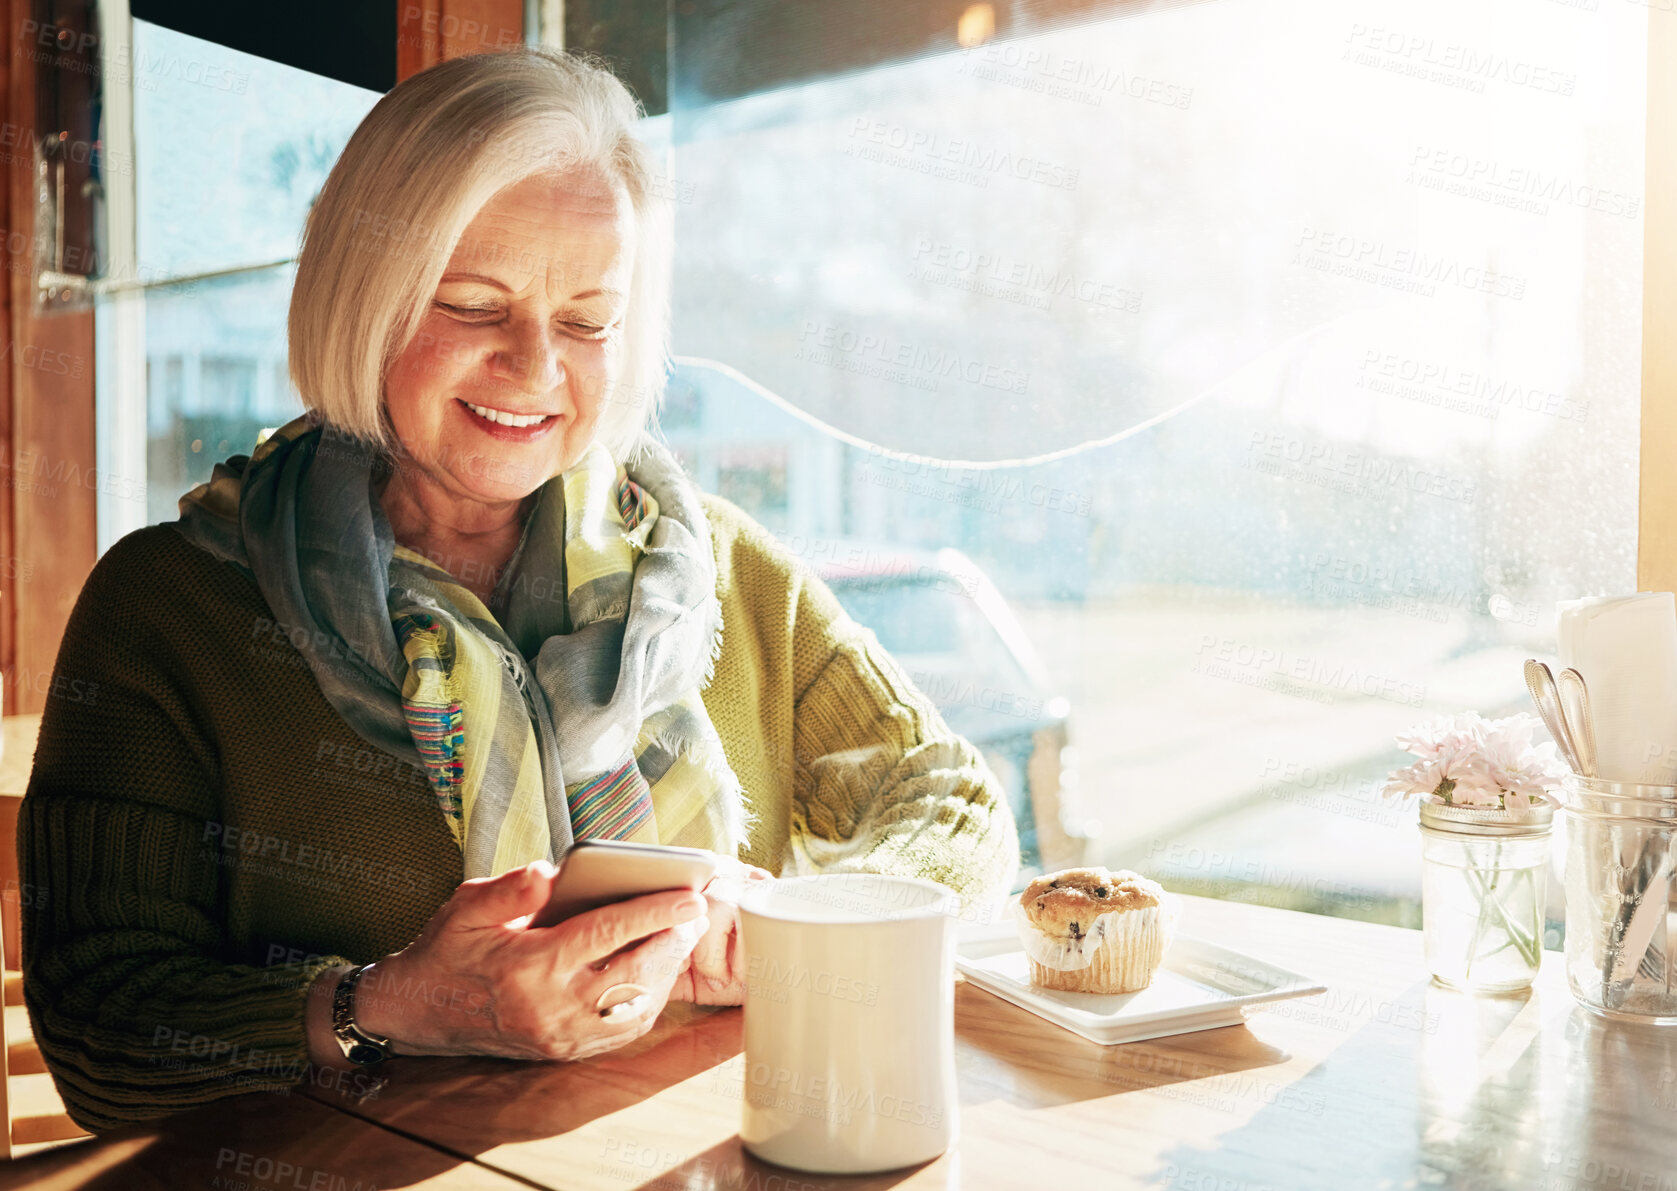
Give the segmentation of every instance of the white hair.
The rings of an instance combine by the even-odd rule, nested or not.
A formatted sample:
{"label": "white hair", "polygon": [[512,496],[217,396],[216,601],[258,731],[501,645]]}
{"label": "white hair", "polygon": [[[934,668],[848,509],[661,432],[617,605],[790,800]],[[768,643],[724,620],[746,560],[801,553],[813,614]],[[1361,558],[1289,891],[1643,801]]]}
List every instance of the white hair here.
{"label": "white hair", "polygon": [[377,102],[352,135],[306,218],[288,317],[289,373],[306,406],[330,424],[388,454],[397,446],[384,404],[384,379],[392,362],[411,342],[462,233],[493,194],[534,174],[576,169],[592,172],[625,191],[636,216],[634,267],[618,345],[619,381],[605,395],[596,437],[618,460],[633,461],[657,410],[669,364],[670,219],[650,150],[634,136],[641,109],[624,85],[594,57],[520,46],[446,60],[403,81]]}

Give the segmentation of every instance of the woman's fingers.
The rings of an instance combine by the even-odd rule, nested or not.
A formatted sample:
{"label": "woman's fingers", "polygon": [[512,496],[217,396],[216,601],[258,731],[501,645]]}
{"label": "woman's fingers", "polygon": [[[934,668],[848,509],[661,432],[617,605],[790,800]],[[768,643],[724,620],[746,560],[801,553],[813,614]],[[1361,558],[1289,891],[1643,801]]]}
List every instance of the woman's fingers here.
{"label": "woman's fingers", "polygon": [[[585,962],[603,960],[636,941],[691,923],[706,913],[706,901],[690,891],[672,891],[634,898],[586,912],[548,929],[573,936],[579,959]],[[693,934],[694,942],[703,928]]]}
{"label": "woman's fingers", "polygon": [[719,882],[773,879],[773,875],[761,867],[724,855],[719,855],[713,875],[711,879],[711,885]]}
{"label": "woman's fingers", "polygon": [[617,1049],[645,1034],[651,1027],[658,1013],[658,1006],[650,1006],[637,1013],[624,1012],[615,1018],[601,1020],[602,1026],[607,1027],[609,1032],[597,1034],[577,1044],[572,1052],[565,1056],[569,1060],[585,1059]]}
{"label": "woman's fingers", "polygon": [[729,939],[729,965],[735,979],[743,989],[746,977],[746,959],[743,940],[743,931],[737,921]]}
{"label": "woman's fingers", "polygon": [[603,972],[593,978],[590,984],[596,997],[614,984],[625,982],[636,983],[654,990],[662,998],[688,971],[693,948],[708,930],[709,918],[700,916],[659,932],[615,956]]}
{"label": "woman's fingers", "polygon": [[726,857],[719,862],[717,871],[704,890],[710,908],[711,928],[693,950],[690,969],[673,995],[679,998],[710,1004],[740,1003],[744,994],[745,960],[739,927],[738,902],[749,885],[774,880],[773,874],[759,867]]}
{"label": "woman's fingers", "polygon": [[462,882],[442,911],[447,926],[465,929],[499,926],[533,915],[547,903],[557,870],[551,862],[542,859],[492,878],[478,878]]}
{"label": "woman's fingers", "polygon": [[730,982],[729,943],[737,919],[735,906],[728,902],[711,899],[710,903],[709,928],[693,949],[691,963],[695,979],[695,989],[701,980],[713,989],[721,989]]}
{"label": "woman's fingers", "polygon": [[[391,979],[380,979],[396,1000],[384,1014],[400,1054],[488,1054],[532,1058],[573,1058],[623,1045],[651,1028],[710,925],[705,898],[683,889],[637,898],[590,911],[547,929],[523,929],[529,918],[549,902],[556,869],[540,862],[491,878],[464,882],[403,952],[380,961],[374,977],[388,969]],[[450,992],[447,998],[406,993],[409,987]],[[612,985],[636,985],[604,997]],[[611,957],[605,972],[591,962]],[[376,1017],[384,1008],[369,1001],[368,1010]]]}

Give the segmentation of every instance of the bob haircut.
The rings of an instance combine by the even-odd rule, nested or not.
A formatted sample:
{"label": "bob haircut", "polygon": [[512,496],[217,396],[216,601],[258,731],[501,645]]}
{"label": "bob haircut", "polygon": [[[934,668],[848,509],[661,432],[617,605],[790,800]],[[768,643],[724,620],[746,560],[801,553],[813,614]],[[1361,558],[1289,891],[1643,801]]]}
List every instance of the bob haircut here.
{"label": "bob haircut", "polygon": [[635,213],[635,256],[618,349],[618,381],[606,394],[595,437],[620,461],[633,461],[656,412],[669,364],[670,221],[651,153],[633,134],[642,109],[621,82],[594,58],[542,48],[521,46],[449,59],[409,77],[380,99],[352,134],[306,217],[288,316],[289,372],[310,411],[389,458],[400,448],[384,406],[384,382],[389,366],[413,338],[464,230],[493,194],[537,172],[581,169],[623,188]]}

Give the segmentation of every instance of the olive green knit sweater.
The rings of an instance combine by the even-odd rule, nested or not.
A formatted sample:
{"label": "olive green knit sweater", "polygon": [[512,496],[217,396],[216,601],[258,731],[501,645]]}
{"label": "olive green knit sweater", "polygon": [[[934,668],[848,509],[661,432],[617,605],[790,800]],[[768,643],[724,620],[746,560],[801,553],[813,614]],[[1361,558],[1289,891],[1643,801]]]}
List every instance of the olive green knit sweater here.
{"label": "olive green knit sweater", "polygon": [[[421,771],[366,744],[336,715],[251,580],[160,525],[126,535],[101,558],[82,591],[65,633],[18,829],[23,898],[24,992],[35,1034],[72,1118],[96,1132],[245,1091],[289,1086],[305,1075],[304,990],[331,963],[369,961],[404,947],[462,879],[462,858]],[[1005,892],[1017,866],[1016,834],[999,782],[869,633],[846,616],[827,587],[736,506],[707,495],[724,626],[722,650],[704,700],[756,817],[746,859],[776,872],[873,871],[929,876],[971,899]]]}

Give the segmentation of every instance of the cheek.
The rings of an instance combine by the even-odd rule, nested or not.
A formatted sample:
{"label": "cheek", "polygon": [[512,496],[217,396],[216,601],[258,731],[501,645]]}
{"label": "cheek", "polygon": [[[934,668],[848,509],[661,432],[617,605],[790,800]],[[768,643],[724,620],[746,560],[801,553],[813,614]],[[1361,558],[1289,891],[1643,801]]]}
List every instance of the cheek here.
{"label": "cheek", "polygon": [[438,327],[433,316],[427,319],[408,347],[392,361],[385,382],[386,401],[392,423],[400,431],[407,429],[417,430],[443,418],[452,385],[473,366],[474,348],[450,325]]}
{"label": "cheek", "polygon": [[420,330],[399,359],[411,386],[421,393],[439,388],[455,378],[471,371],[486,353],[475,341],[470,332],[463,333],[460,325],[434,313],[422,323]]}
{"label": "cheek", "polygon": [[618,387],[621,370],[621,350],[606,344],[586,344],[582,350],[573,353],[567,363],[572,379],[572,392],[579,411],[579,420],[586,424],[594,424],[610,402],[621,398]]}
{"label": "cheek", "polygon": [[386,381],[387,392],[393,406],[400,404],[411,408],[417,406],[435,385],[439,372],[439,365],[446,357],[436,335],[428,324],[423,324],[407,347],[391,362]]}
{"label": "cheek", "polygon": [[384,387],[385,408],[390,422],[397,435],[411,452],[414,446],[411,440],[423,420],[424,396],[422,391],[423,375],[414,370],[409,355],[405,353],[393,361],[386,375]]}

